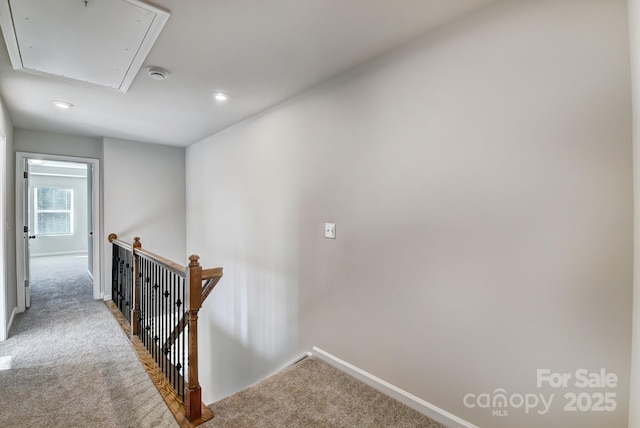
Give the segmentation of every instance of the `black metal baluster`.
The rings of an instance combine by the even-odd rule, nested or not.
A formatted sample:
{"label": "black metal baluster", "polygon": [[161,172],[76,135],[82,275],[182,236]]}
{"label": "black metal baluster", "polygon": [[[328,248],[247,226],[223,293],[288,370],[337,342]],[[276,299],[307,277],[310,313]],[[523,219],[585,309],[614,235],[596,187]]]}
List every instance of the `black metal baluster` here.
{"label": "black metal baluster", "polygon": [[126,284],[125,269],[124,269],[126,257],[126,252],[123,252],[123,256],[120,262],[120,309],[123,314],[125,314],[126,310],[125,302]]}
{"label": "black metal baluster", "polygon": [[128,256],[128,251],[124,250],[123,251],[121,263],[121,311],[126,319],[127,311],[127,304],[126,306],[127,301],[126,297],[127,293],[127,288],[126,263]]}
{"label": "black metal baluster", "polygon": [[[176,290],[175,285],[176,275],[174,272],[171,277],[171,287],[172,293],[171,306],[173,322],[172,321],[174,331],[178,332],[178,328],[175,314],[177,314],[176,309],[175,311],[176,305],[175,306],[176,298]],[[172,373],[171,382],[173,386],[177,391],[177,389],[175,382],[176,378],[175,365],[175,334],[172,338],[171,347],[171,375]]]}
{"label": "black metal baluster", "polygon": [[[182,397],[182,392],[181,388],[180,381],[183,375],[181,371],[182,364],[181,360],[182,352],[181,340],[183,335],[182,326],[181,326],[179,335],[176,339],[177,346],[176,361],[177,372],[178,376],[177,381],[177,389]],[[178,277],[177,280],[177,291],[178,299],[176,309],[178,318],[180,322],[183,322],[182,318],[183,306],[184,308],[183,301],[181,291],[181,286],[182,278]]]}
{"label": "black metal baluster", "polygon": [[174,309],[173,302],[174,296],[172,288],[173,276],[175,275],[171,272],[167,271],[167,284],[169,295],[167,299],[167,317],[168,315],[167,325],[168,329],[167,330],[168,339],[166,353],[167,351],[167,373],[171,382],[171,377],[173,365],[171,361],[173,356],[172,348],[172,344],[170,336],[175,328],[175,321],[173,307]]}
{"label": "black metal baluster", "polygon": [[125,252],[123,259],[122,268],[122,292],[123,296],[122,301],[122,312],[125,318],[125,319],[129,320],[128,315],[128,288],[129,288],[127,283],[128,277],[127,272],[128,274],[128,252]]}
{"label": "black metal baluster", "polygon": [[127,319],[132,326],[135,321],[131,318],[133,311],[133,254],[128,252],[127,276],[128,306],[128,310]]}
{"label": "black metal baluster", "polygon": [[[179,312],[176,305],[177,297],[176,282],[177,278],[175,273],[172,278],[172,288],[173,294],[172,305],[172,309],[174,313],[174,327],[176,330],[177,335],[179,331],[179,327],[177,324],[179,320]],[[176,368],[175,368],[178,361],[176,351],[176,341],[177,337],[174,335],[172,343],[172,369],[173,375],[172,382],[174,389],[178,390],[176,382],[177,377]]]}
{"label": "black metal baluster", "polygon": [[137,277],[134,278],[135,281],[134,286],[138,289],[133,291],[137,293],[138,298],[137,303],[137,310],[138,318],[136,319],[137,327],[137,335],[140,340],[141,336],[142,321],[143,308],[142,299],[143,294],[142,287],[142,271],[141,262],[140,258],[134,258],[134,263],[136,263],[136,267]]}
{"label": "black metal baluster", "polygon": [[185,322],[185,327],[182,333],[182,355],[181,359],[182,371],[182,383],[180,391],[182,399],[184,400],[185,388],[185,379],[187,375],[186,369],[185,367],[187,362],[185,359],[185,337],[187,337],[188,326],[186,316],[186,309],[187,305],[185,299],[186,301],[186,279],[182,278],[180,282],[181,282],[182,290],[181,294],[182,296],[182,316],[184,317],[183,322]]}
{"label": "black metal baluster", "polygon": [[162,294],[161,293],[162,304],[162,313],[161,326],[162,324],[161,332],[161,342],[162,344],[161,353],[162,369],[163,373],[166,373],[166,366],[165,357],[166,355],[164,351],[165,348],[164,343],[166,332],[166,283],[165,281],[166,271],[163,267],[161,270]]}
{"label": "black metal baluster", "polygon": [[140,265],[140,290],[141,292],[140,297],[141,305],[140,320],[140,325],[138,333],[140,338],[145,346],[146,348],[146,329],[147,305],[146,276],[145,259],[141,258],[139,259]]}
{"label": "black metal baluster", "polygon": [[135,263],[136,270],[135,270],[138,275],[134,280],[133,286],[136,288],[133,292],[137,294],[138,298],[136,301],[136,313],[138,314],[138,318],[135,321],[137,326],[136,331],[139,339],[140,337],[140,330],[142,327],[141,319],[142,321],[142,303],[141,305],[142,297],[142,277],[140,259],[139,257],[133,257],[133,263]]}
{"label": "black metal baluster", "polygon": [[152,348],[152,355],[155,361],[157,361],[157,355],[155,351],[155,342],[157,322],[157,308],[156,285],[157,285],[156,278],[156,273],[157,267],[154,262],[152,265],[152,297],[153,315],[152,334],[151,338]]}
{"label": "black metal baluster", "polygon": [[130,320],[128,318],[128,288],[127,283],[128,275],[127,277],[128,265],[127,263],[128,259],[128,252],[123,253],[122,267],[121,265],[122,273],[122,312],[126,320]]}
{"label": "black metal baluster", "polygon": [[154,264],[150,260],[150,276],[151,280],[150,285],[150,302],[151,308],[150,327],[151,327],[149,339],[150,346],[149,351],[154,359],[155,361],[155,357],[153,345],[153,340],[155,328],[155,322],[156,310],[154,302],[155,296],[155,291],[154,287],[155,283],[154,272],[155,268]]}
{"label": "black metal baluster", "polygon": [[145,259],[145,281],[147,308],[146,307],[145,334],[145,345],[148,351],[151,352],[150,344],[149,342],[151,331],[151,327],[150,323],[152,319],[153,313],[152,315],[151,296],[152,292],[151,287],[151,273],[149,261]]}
{"label": "black metal baluster", "polygon": [[155,309],[155,316],[153,319],[153,356],[156,361],[156,365],[158,362],[158,317],[160,314],[160,309],[158,306],[159,301],[158,298],[158,267],[157,263],[153,263],[153,297]]}
{"label": "black metal baluster", "polygon": [[155,315],[154,294],[154,264],[149,260],[150,292],[150,305],[151,313],[149,323],[150,328],[149,335],[149,351],[151,355],[155,360],[155,356],[153,350],[153,339],[155,327],[154,322],[156,314]]}
{"label": "black metal baluster", "polygon": [[[176,290],[175,283],[176,275],[174,272],[171,276],[171,287],[172,293],[171,306],[173,323],[173,331],[177,333],[178,329],[175,316],[176,312]],[[175,334],[173,334],[171,338],[171,348],[170,346],[171,354],[171,382],[173,387],[177,390],[175,382],[176,378],[176,371],[175,367],[176,363],[175,356]]]}
{"label": "black metal baluster", "polygon": [[[181,371],[182,363],[181,364],[182,353],[182,349],[181,342],[183,333],[182,331],[182,327],[180,327],[180,333],[176,340],[177,349],[176,353],[176,357],[177,383],[176,389],[181,397],[183,397],[183,393],[181,385],[181,379],[183,375]],[[181,285],[181,278],[177,278],[177,285],[178,289],[177,293],[178,297],[176,304],[177,315],[179,319],[179,322],[182,322],[182,298],[180,283]]]}
{"label": "black metal baluster", "polygon": [[162,299],[162,270],[160,265],[156,265],[156,269],[157,275],[156,283],[158,286],[156,296],[158,308],[158,317],[156,321],[158,329],[156,336],[158,339],[156,340],[157,346],[156,362],[162,371],[162,356],[160,340],[162,335],[162,318],[163,314]]}
{"label": "black metal baluster", "polygon": [[156,362],[162,371],[162,356],[161,347],[162,325],[163,310],[162,303],[162,268],[158,263],[156,266],[157,279],[156,277],[156,283],[158,286],[156,294],[158,309],[157,327],[156,342],[157,347]]}
{"label": "black metal baluster", "polygon": [[125,269],[126,280],[125,284],[126,296],[125,305],[127,313],[126,314],[126,318],[129,323],[131,323],[131,306],[132,302],[131,295],[132,288],[131,279],[131,266],[130,262],[131,258],[131,253],[127,252],[126,256]]}
{"label": "black metal baluster", "polygon": [[158,317],[156,320],[157,325],[156,342],[156,361],[159,367],[162,369],[162,356],[160,340],[162,333],[162,290],[161,286],[162,282],[162,270],[160,265],[156,264],[156,285],[157,283],[156,295],[158,310]]}
{"label": "black metal baluster", "polygon": [[114,257],[112,269],[112,284],[113,282],[112,299],[113,303],[117,306],[118,292],[118,269],[119,263],[118,258],[119,254],[119,248],[116,244],[112,244],[114,245]]}
{"label": "black metal baluster", "polygon": [[153,338],[155,310],[154,299],[154,287],[153,289],[154,281],[153,275],[154,271],[153,263],[149,260],[149,276],[150,280],[149,287],[149,297],[150,309],[149,326],[148,349],[151,355],[154,356],[153,351]]}
{"label": "black metal baluster", "polygon": [[151,281],[151,274],[149,261],[145,259],[145,282],[147,307],[146,309],[145,332],[145,345],[148,351],[151,351],[149,343],[150,333],[151,328],[150,323],[152,318],[151,295],[151,287],[150,289]]}
{"label": "black metal baluster", "polygon": [[147,312],[146,303],[146,279],[145,260],[142,258],[139,259],[140,267],[140,300],[141,304],[140,319],[140,324],[138,332],[138,335],[143,344],[146,346],[145,336],[146,330],[145,331],[146,323]]}
{"label": "black metal baluster", "polygon": [[117,296],[116,304],[119,310],[121,311],[121,261],[120,254],[118,255],[117,266],[117,289],[116,298]]}
{"label": "black metal baluster", "polygon": [[154,285],[150,282],[152,281],[151,276],[151,262],[147,261],[147,274],[146,272],[147,278],[147,328],[146,326],[147,334],[147,351],[151,352],[151,347],[150,343],[151,335],[151,323],[153,320],[153,306],[151,303],[151,299],[153,296],[153,290],[150,286]]}
{"label": "black metal baluster", "polygon": [[119,291],[118,296],[119,294],[118,306],[121,312],[123,312],[123,284],[124,280],[123,275],[123,269],[122,269],[124,262],[123,258],[119,258],[119,267],[118,265],[119,272]]}
{"label": "black metal baluster", "polygon": [[112,297],[112,301],[115,303],[117,299],[116,295],[117,285],[117,275],[116,277],[117,259],[118,247],[114,242],[112,245],[112,291],[111,295]]}
{"label": "black metal baluster", "polygon": [[173,317],[173,292],[172,287],[173,277],[174,273],[167,271],[167,288],[169,291],[169,296],[167,300],[167,314],[169,319],[168,322],[168,336],[166,337],[167,369],[167,375],[169,383],[173,382],[172,381],[173,370],[172,357],[172,333],[175,327]]}
{"label": "black metal baluster", "polygon": [[140,265],[140,300],[141,304],[140,321],[140,325],[138,333],[139,337],[145,346],[146,348],[145,334],[146,336],[146,322],[147,312],[146,301],[147,297],[146,288],[146,279],[145,260],[142,258],[139,259]]}
{"label": "black metal baluster", "polygon": [[129,260],[129,256],[128,252],[125,254],[123,268],[123,295],[124,293],[123,302],[123,313],[126,319],[130,322],[130,314],[129,309],[130,305],[129,294],[129,268],[130,266],[128,262]]}
{"label": "black metal baluster", "polygon": [[120,254],[119,254],[117,262],[117,292],[116,297],[117,295],[117,299],[116,303],[119,310],[121,310],[121,263]]}
{"label": "black metal baluster", "polygon": [[166,324],[165,322],[166,329],[164,337],[165,367],[165,373],[169,382],[171,382],[171,352],[170,348],[171,323],[171,277],[172,273],[165,269],[166,292],[166,296],[165,300],[166,308],[165,317],[166,315]]}

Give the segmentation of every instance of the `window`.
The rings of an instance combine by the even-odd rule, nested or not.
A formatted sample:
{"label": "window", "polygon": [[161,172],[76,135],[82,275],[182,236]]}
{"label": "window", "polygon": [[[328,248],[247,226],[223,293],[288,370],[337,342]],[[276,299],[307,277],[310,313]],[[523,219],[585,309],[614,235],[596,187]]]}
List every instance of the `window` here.
{"label": "window", "polygon": [[55,188],[34,188],[35,206],[35,235],[52,235],[73,234],[73,189]]}

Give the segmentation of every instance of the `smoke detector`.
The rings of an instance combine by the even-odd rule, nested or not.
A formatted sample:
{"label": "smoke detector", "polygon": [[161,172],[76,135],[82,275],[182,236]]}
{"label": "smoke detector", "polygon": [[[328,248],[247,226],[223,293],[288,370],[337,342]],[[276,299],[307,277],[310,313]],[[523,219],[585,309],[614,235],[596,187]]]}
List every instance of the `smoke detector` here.
{"label": "smoke detector", "polygon": [[147,73],[152,79],[157,80],[164,80],[168,77],[168,73],[169,74],[167,70],[159,67],[150,67],[147,69]]}

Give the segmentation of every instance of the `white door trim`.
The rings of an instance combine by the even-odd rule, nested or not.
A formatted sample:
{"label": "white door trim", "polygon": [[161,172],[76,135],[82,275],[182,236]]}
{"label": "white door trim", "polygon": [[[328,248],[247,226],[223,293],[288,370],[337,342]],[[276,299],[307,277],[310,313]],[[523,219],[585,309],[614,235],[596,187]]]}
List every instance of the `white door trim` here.
{"label": "white door trim", "polygon": [[7,268],[8,264],[7,251],[7,217],[6,206],[8,190],[6,171],[7,171],[6,146],[6,136],[0,132],[0,166],[2,173],[0,173],[0,223],[2,230],[0,234],[0,341],[6,340],[8,336],[8,329],[10,325],[7,321],[7,311],[6,311],[8,284]]}
{"label": "white door trim", "polygon": [[93,207],[92,211],[93,233],[93,265],[94,278],[93,285],[93,295],[94,299],[102,298],[101,288],[102,276],[101,264],[102,258],[102,225],[100,221],[100,159],[34,153],[16,152],[16,159],[16,275],[17,297],[17,312],[24,312],[25,307],[24,272],[23,266],[24,260],[23,217],[25,193],[22,166],[25,159],[37,159],[91,164],[93,173],[92,178]]}

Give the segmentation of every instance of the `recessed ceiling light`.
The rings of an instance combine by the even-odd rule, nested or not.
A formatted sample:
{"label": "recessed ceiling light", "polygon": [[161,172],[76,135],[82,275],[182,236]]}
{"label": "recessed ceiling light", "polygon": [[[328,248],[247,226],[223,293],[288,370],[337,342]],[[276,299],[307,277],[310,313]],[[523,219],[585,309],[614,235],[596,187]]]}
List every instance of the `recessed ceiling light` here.
{"label": "recessed ceiling light", "polygon": [[70,103],[65,101],[53,100],[52,102],[54,106],[60,109],[64,109],[65,110],[69,109],[73,107],[73,104]]}
{"label": "recessed ceiling light", "polygon": [[212,95],[215,100],[219,102],[224,102],[228,101],[230,97],[228,93],[217,91],[219,92],[214,92]]}

